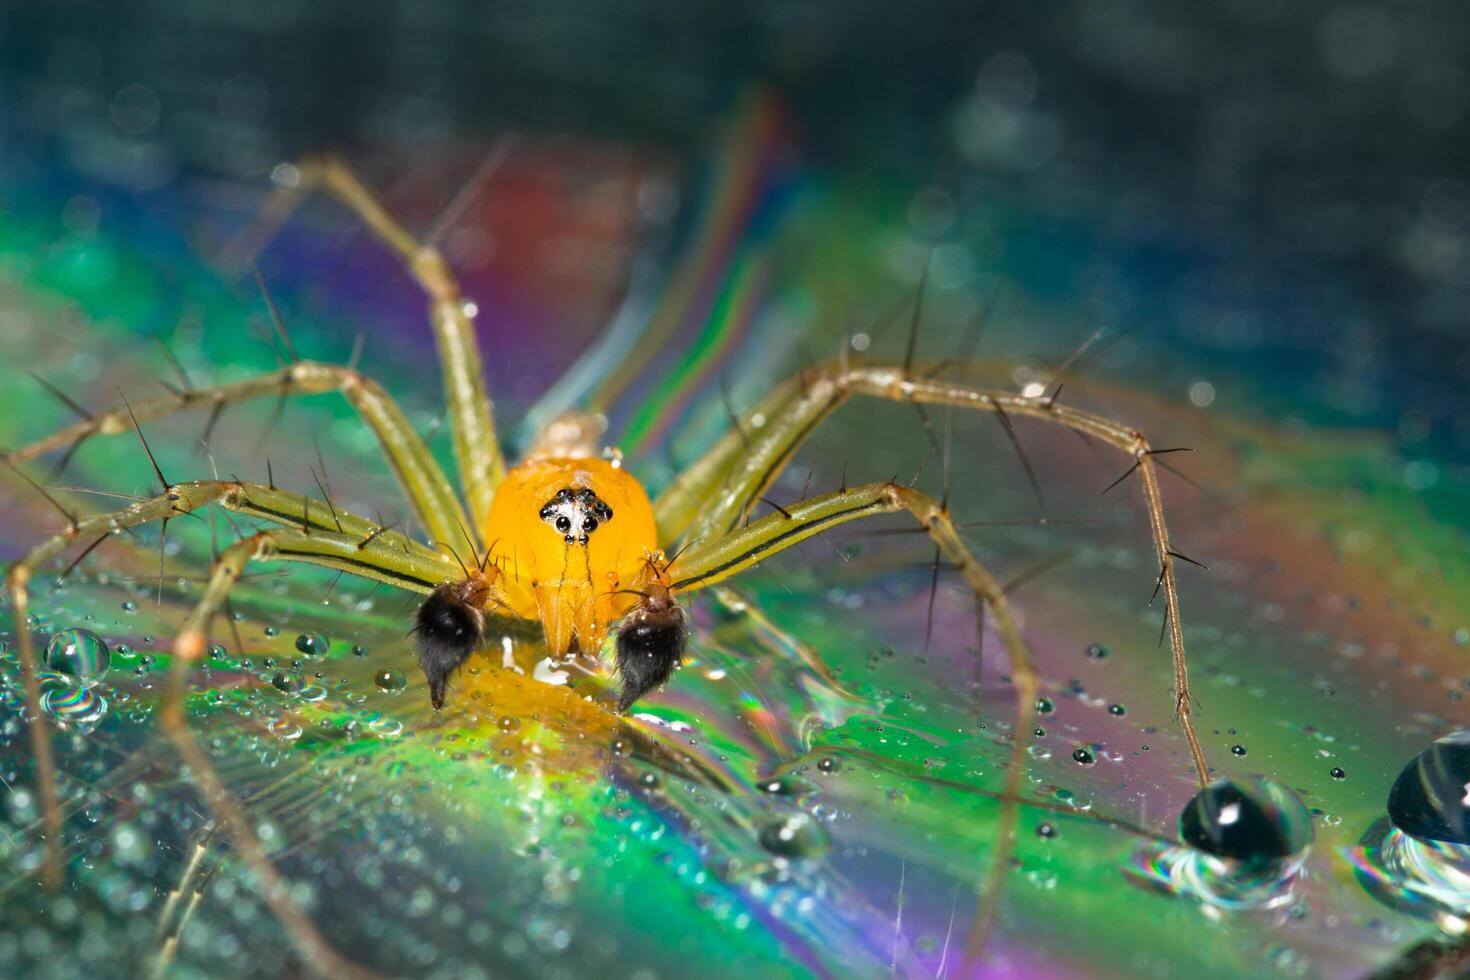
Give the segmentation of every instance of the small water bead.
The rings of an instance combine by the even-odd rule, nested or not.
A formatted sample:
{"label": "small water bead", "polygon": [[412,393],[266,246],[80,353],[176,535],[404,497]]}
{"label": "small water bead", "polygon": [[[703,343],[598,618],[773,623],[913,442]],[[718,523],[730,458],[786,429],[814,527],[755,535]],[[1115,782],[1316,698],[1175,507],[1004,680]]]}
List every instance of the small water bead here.
{"label": "small water bead", "polygon": [[1085,747],[1078,747],[1073,751],[1072,756],[1073,760],[1082,765],[1090,766],[1095,763],[1096,759],[1092,752]]}
{"label": "small water bead", "polygon": [[264,635],[268,637],[275,637],[279,635],[279,631],[278,627],[272,626],[266,626],[264,629]]}
{"label": "small water bead", "polygon": [[830,773],[836,771],[838,767],[838,761],[831,757],[822,757],[817,764],[819,770],[825,773]]}
{"label": "small water bead", "polygon": [[1126,714],[1126,709],[1123,705],[1116,703],[1110,705],[1108,709],[1109,713],[1115,716],[1122,716]]}
{"label": "small water bead", "polygon": [[94,686],[102,680],[111,665],[111,653],[105,641],[90,630],[75,628],[61,631],[52,636],[45,651],[44,660],[47,669],[54,672],[69,684],[84,687]]}
{"label": "small water bead", "polygon": [[367,656],[369,652],[367,647],[360,645],[354,645],[351,650],[353,656],[361,658]]}
{"label": "small water bead", "polygon": [[308,656],[323,656],[329,651],[330,643],[327,637],[319,633],[304,633],[297,636],[295,642],[295,648],[300,652]]}
{"label": "small water bead", "polygon": [[273,675],[271,683],[278,690],[289,695],[296,695],[301,693],[305,686],[305,682],[301,674],[291,671],[278,671]]}
{"label": "small water bead", "polygon": [[377,687],[383,690],[395,692],[403,690],[406,686],[407,680],[404,672],[396,669],[382,669],[375,674],[374,681]]}
{"label": "small water bead", "polygon": [[1043,696],[1036,699],[1035,707],[1037,712],[1041,714],[1047,714],[1052,713],[1055,709],[1055,703],[1049,698]]}
{"label": "small water bead", "polygon": [[1095,661],[1100,661],[1108,658],[1108,649],[1104,646],[1100,644],[1091,644],[1086,647],[1085,652],[1089,659]]}
{"label": "small water bead", "polygon": [[1439,739],[1426,748],[1403,769],[1390,790],[1387,801],[1388,816],[1396,828],[1420,840],[1470,846],[1470,750],[1470,730],[1461,730]]}
{"label": "small water bead", "polygon": [[1329,774],[1333,779],[1340,780],[1345,779],[1347,774],[1341,767],[1334,767],[1330,770]]}
{"label": "small water bead", "polygon": [[803,858],[815,858],[824,853],[828,846],[828,835],[824,827],[807,813],[799,811],[773,821],[762,828],[759,834],[759,843],[770,853],[786,857]]}
{"label": "small water bead", "polygon": [[121,608],[126,612],[132,612],[137,610],[138,605],[135,601],[127,600],[121,604]]}
{"label": "small water bead", "polygon": [[213,644],[209,647],[208,654],[209,658],[217,660],[224,659],[227,655],[227,650],[221,645],[217,644]]}
{"label": "small water bead", "polygon": [[1037,826],[1036,831],[1037,835],[1044,839],[1054,839],[1057,835],[1056,827],[1049,823],[1042,823]]}
{"label": "small water bead", "polygon": [[1315,839],[1310,815],[1300,798],[1286,787],[1261,777],[1249,777],[1236,780],[1218,780],[1198,792],[1186,806],[1179,819],[1179,834],[1184,843],[1216,857],[1249,864],[1282,860],[1302,853]]}
{"label": "small water bead", "polygon": [[1243,756],[1247,755],[1247,751],[1246,747],[1240,744],[1236,744],[1231,747],[1231,752],[1237,756]]}

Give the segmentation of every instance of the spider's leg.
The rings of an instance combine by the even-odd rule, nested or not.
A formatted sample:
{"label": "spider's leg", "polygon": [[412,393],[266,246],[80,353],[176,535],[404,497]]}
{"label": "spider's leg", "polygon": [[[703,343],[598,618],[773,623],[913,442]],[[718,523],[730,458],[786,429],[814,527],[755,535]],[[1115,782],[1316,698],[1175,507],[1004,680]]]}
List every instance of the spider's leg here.
{"label": "spider's leg", "polygon": [[223,481],[194,481],[171,485],[164,493],[117,510],[74,520],[66,529],[41,542],[9,567],[6,575],[23,686],[27,704],[29,735],[36,764],[46,841],[43,877],[49,887],[59,888],[63,880],[60,859],[61,812],[49,734],[40,706],[39,668],[34,638],[28,628],[29,584],[37,569],[83,539],[96,544],[127,528],[172,519],[213,503],[247,515],[297,528],[314,542],[313,549],[289,557],[333,567],[403,588],[426,592],[458,571],[447,556],[363,518],[310,501],[299,495],[267,486]]}
{"label": "spider's leg", "polygon": [[286,530],[266,530],[239,541],[220,555],[204,593],[183,624],[173,646],[174,661],[160,718],[165,730],[201,788],[236,850],[259,884],[262,896],[311,967],[323,977],[366,977],[374,974],[335,950],[291,896],[289,886],[267,855],[242,807],[226,787],[208,757],[189,731],[185,706],[190,670],[202,660],[208,648],[210,624],[249,565],[256,562],[301,561],[338,568],[424,594],[452,575],[436,557],[428,568],[405,568],[402,553],[389,546],[358,551],[358,538],[333,532]]}
{"label": "spider's leg", "polygon": [[1017,626],[1001,585],[962,541],[946,508],[937,500],[915,489],[891,483],[865,485],[799,501],[776,513],[750,523],[736,531],[691,545],[666,569],[671,589],[677,594],[710,587],[818,533],[844,522],[906,510],[923,526],[947,559],[959,569],[980,604],[987,606],[1008,655],[1015,694],[1015,717],[995,850],[984,884],[976,920],[967,946],[970,957],[978,956],[993,922],[1012,849],[1030,735],[1034,727],[1038,682],[1029,650]]}
{"label": "spider's leg", "polygon": [[900,366],[849,366],[838,363],[810,371],[777,386],[734,432],[726,435],[676,483],[661,494],[653,505],[661,536],[670,543],[679,538],[699,543],[734,531],[812,432],[854,393],[901,402],[945,404],[1004,416],[1026,416],[1058,424],[1112,446],[1131,457],[1141,481],[1165,603],[1166,624],[1171,644],[1176,710],[1201,786],[1209,781],[1208,769],[1193,723],[1173,549],[1166,524],[1153,449],[1142,432],[1110,419],[1062,404],[1047,396],[1029,397],[1012,392],[937,379]]}
{"label": "spider's leg", "polygon": [[495,432],[491,403],[486,392],[481,355],[471,315],[461,295],[459,284],[434,242],[415,237],[343,162],[333,157],[308,158],[295,166],[293,183],[274,190],[259,217],[238,241],[232,266],[240,268],[261,249],[308,194],[316,189],[330,194],[355,213],[382,242],[401,257],[413,277],[428,296],[448,402],[448,414],[453,431],[456,460],[465,497],[476,520],[471,534],[488,511],[494,489],[505,475],[505,460]]}
{"label": "spider's leg", "polygon": [[434,539],[452,543],[461,540],[461,527],[474,527],[467,520],[450,483],[395,401],[378,383],[349,367],[302,360],[279,370],[228,384],[183,390],[178,393],[138,401],[90,416],[9,453],[0,453],[0,461],[16,465],[60,448],[69,451],[91,436],[132,434],[135,424],[165,417],[182,411],[209,406],[213,417],[228,404],[268,395],[342,393],[375,435],[385,458],[394,471],[418,520]]}

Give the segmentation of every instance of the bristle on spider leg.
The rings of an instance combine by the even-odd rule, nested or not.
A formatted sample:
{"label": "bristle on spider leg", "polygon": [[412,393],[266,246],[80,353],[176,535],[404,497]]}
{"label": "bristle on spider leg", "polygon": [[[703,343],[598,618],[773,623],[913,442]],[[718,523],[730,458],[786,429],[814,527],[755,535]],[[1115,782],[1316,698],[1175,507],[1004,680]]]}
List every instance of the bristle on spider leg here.
{"label": "bristle on spider leg", "polygon": [[1015,431],[1011,419],[998,402],[992,401],[991,403],[1000,424],[1015,452],[1028,480],[1033,494],[1040,508],[1045,510],[1045,502],[1040,483],[1028,457],[1023,448]]}
{"label": "bristle on spider leg", "polygon": [[266,305],[272,325],[290,359],[294,363],[300,360],[295,346],[286,327],[278,307],[258,267],[253,265],[252,269],[257,286]]}

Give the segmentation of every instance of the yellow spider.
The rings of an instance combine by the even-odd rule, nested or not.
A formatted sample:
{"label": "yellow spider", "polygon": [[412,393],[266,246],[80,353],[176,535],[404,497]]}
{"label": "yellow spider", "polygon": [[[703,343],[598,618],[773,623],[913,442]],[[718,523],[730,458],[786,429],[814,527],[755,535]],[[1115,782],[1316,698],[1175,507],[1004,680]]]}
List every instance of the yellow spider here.
{"label": "yellow spider", "polygon": [[[353,210],[406,264],[426,295],[442,368],[461,490],[457,492],[389,394],[353,367],[306,361],[236,383],[181,391],[98,414],[1,457],[11,468],[93,436],[135,433],[147,449],[141,423],[194,407],[217,411],[231,402],[262,396],[340,392],[372,430],[418,521],[434,543],[467,542],[474,552],[473,564],[365,518],[271,485],[215,480],[169,483],[154,465],[163,492],[113,512],[79,518],[14,563],[7,575],[46,826],[45,878],[60,884],[60,818],[48,728],[40,710],[35,641],[25,627],[32,571],[81,541],[93,546],[120,529],[175,517],[214,504],[279,526],[239,540],[220,555],[202,595],[173,642],[174,661],[160,719],[244,858],[262,882],[264,896],[313,966],[331,976],[363,972],[330,947],[294,903],[245,818],[187,729],[184,698],[189,671],[206,655],[210,625],[248,564],[306,561],[426,596],[416,615],[415,641],[435,709],[443,706],[448,678],[492,634],[497,616],[540,622],[550,653],[598,653],[611,630],[621,687],[616,706],[622,711],[669,678],[684,652],[686,630],[680,601],[838,524],[893,512],[911,513],[991,615],[1008,654],[1016,711],[997,850],[988,878],[985,903],[993,913],[1015,824],[1038,690],[1030,656],[997,579],[969,552],[943,501],[894,482],[867,483],[804,499],[757,520],[751,510],[812,432],[853,395],[982,411],[1047,420],[1111,445],[1131,458],[1145,495],[1172,653],[1177,711],[1202,785],[1209,778],[1192,723],[1174,566],[1152,449],[1140,431],[1048,398],[952,382],[914,366],[912,344],[904,364],[827,363],[780,383],[652,501],[634,474],[602,456],[602,418],[582,412],[561,415],[537,438],[525,458],[508,467],[496,434],[474,329],[455,279],[436,247],[417,240],[342,163],[321,158],[299,165],[295,184],[275,190],[258,225],[262,244],[311,189],[325,190]],[[988,917],[982,916],[969,939],[972,954],[982,945]]]}

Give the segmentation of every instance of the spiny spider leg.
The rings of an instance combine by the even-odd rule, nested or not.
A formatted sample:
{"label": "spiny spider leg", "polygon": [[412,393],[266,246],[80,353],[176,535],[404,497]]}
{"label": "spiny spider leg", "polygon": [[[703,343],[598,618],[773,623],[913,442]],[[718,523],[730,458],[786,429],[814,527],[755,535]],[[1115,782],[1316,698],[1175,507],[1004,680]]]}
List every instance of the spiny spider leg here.
{"label": "spiny spider leg", "polygon": [[29,583],[39,566],[59,556],[78,540],[92,540],[93,545],[124,529],[175,518],[213,503],[233,511],[296,528],[312,545],[284,557],[335,568],[422,593],[457,575],[457,566],[445,555],[358,516],[339,510],[334,513],[319,501],[314,509],[309,498],[268,486],[215,480],[175,483],[163,493],[111,512],[75,519],[66,529],[39,544],[9,567],[6,578],[15,629],[17,650],[28,711],[29,734],[36,762],[46,841],[43,877],[49,888],[59,888],[63,880],[60,862],[61,813],[49,732],[40,705],[39,667],[33,635],[28,627]]}
{"label": "spiny spider leg", "polygon": [[969,958],[979,957],[994,919],[1014,843],[1017,812],[1025,770],[1026,751],[1034,725],[1038,682],[1029,649],[1020,633],[1000,583],[973,555],[961,538],[944,504],[917,490],[893,483],[876,483],[842,490],[790,504],[784,511],[753,521],[737,530],[693,544],[671,562],[664,572],[675,595],[709,587],[817,534],[842,523],[906,510],[917,520],[974,591],[978,609],[988,607],[1008,656],[1015,693],[1015,716],[995,853],[986,875],[977,916],[967,946]]}
{"label": "spiny spider leg", "polygon": [[306,158],[293,168],[293,181],[274,190],[256,220],[240,235],[225,262],[239,272],[266,244],[310,192],[322,189],[355,213],[384,244],[397,253],[430,300],[430,315],[438,347],[459,474],[467,505],[477,520],[468,525],[471,533],[478,534],[479,522],[488,511],[493,492],[505,475],[506,465],[493,422],[492,404],[486,392],[481,355],[471,315],[466,309],[458,282],[432,239],[421,240],[414,236],[344,163],[332,156]]}
{"label": "spiny spider leg", "polygon": [[326,977],[370,977],[376,974],[337,953],[291,896],[289,887],[268,856],[238,801],[232,796],[188,728],[186,700],[190,670],[202,660],[209,646],[208,629],[247,567],[254,562],[301,561],[341,568],[423,594],[455,575],[438,556],[420,567],[404,567],[403,553],[377,547],[358,555],[359,539],[334,533],[266,530],[237,542],[221,554],[200,600],[183,623],[173,646],[174,657],[160,722],[204,792],[213,813],[220,819],[232,842],[258,882],[262,896],[314,970]]}
{"label": "spiny spider leg", "polygon": [[268,395],[341,393],[374,433],[385,457],[395,473],[414,512],[432,538],[442,541],[457,541],[460,527],[469,525],[453,489],[442,470],[392,397],[376,382],[352,368],[302,360],[285,368],[233,383],[183,390],[178,393],[131,402],[131,409],[119,407],[90,416],[9,453],[0,453],[0,460],[17,465],[57,449],[69,448],[94,435],[132,434],[135,420],[140,423],[208,405],[213,413],[231,403]]}
{"label": "spiny spider leg", "polygon": [[735,432],[728,433],[653,503],[662,539],[701,542],[735,530],[810,434],[854,393],[900,402],[931,403],[1043,419],[1107,443],[1132,457],[1142,485],[1165,602],[1165,623],[1171,644],[1176,710],[1201,786],[1209,782],[1208,768],[1193,723],[1173,551],[1166,526],[1153,449],[1143,433],[1105,417],[1064,405],[1049,397],[1029,397],[1007,391],[942,380],[899,366],[851,366],[835,363],[808,370],[776,387]]}

